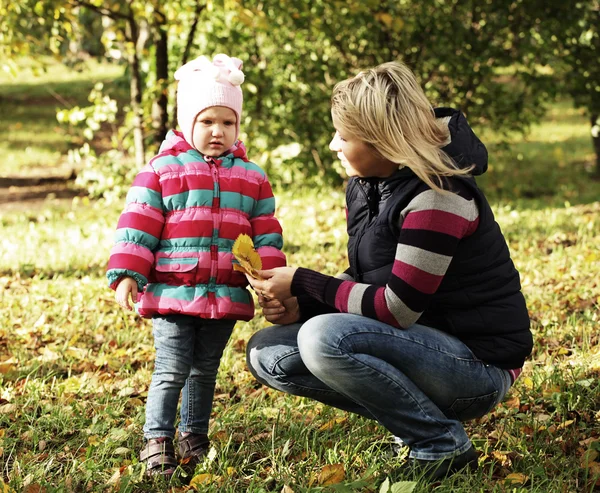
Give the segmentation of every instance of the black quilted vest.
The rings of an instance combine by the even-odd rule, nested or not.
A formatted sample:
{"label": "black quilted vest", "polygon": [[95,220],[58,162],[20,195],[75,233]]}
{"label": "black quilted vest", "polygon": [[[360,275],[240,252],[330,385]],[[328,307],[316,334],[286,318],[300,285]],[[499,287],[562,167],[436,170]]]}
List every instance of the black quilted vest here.
{"label": "black quilted vest", "polygon": [[[471,189],[479,208],[479,226],[474,234],[462,240],[444,278],[418,323],[434,327],[457,336],[482,360],[506,369],[521,367],[532,348],[532,338],[529,328],[529,317],[520,287],[519,275],[511,259],[507,245],[486,198],[476,185],[474,177],[449,179],[449,187],[458,180]],[[417,193],[428,188],[409,168],[402,168],[386,179],[352,178],[349,182],[346,193],[348,212],[348,251],[351,273],[356,281],[383,286],[387,283],[394,261],[401,221],[401,212]],[[461,133],[451,130],[453,147],[444,149],[457,161],[466,154],[477,166],[476,171],[486,170],[487,154],[469,152],[463,145],[474,142],[481,146],[463,117],[455,112],[452,119],[460,126],[467,125],[462,131],[463,143],[457,135]]]}

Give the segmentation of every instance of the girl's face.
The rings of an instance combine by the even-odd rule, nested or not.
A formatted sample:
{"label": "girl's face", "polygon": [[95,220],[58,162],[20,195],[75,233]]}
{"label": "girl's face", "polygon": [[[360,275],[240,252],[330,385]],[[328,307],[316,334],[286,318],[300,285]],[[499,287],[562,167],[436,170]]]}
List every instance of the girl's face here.
{"label": "girl's face", "polygon": [[221,106],[214,106],[206,109],[199,113],[194,123],[192,139],[194,147],[203,155],[213,157],[217,157],[225,153],[235,143],[236,137],[236,126],[237,120],[235,112],[229,108]]}
{"label": "girl's face", "polygon": [[336,132],[329,145],[330,150],[337,153],[337,156],[345,170],[348,176],[367,177],[376,177],[385,178],[391,176],[394,171],[398,169],[398,164],[392,162],[378,154],[373,147],[366,143],[350,136],[344,136],[337,128],[335,118],[333,118],[334,127],[336,128]]}

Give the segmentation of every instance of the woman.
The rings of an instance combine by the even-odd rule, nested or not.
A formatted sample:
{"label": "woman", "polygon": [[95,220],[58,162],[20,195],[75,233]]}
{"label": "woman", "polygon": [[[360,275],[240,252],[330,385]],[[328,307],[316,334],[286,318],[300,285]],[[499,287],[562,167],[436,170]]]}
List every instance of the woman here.
{"label": "woman", "polygon": [[330,145],[351,178],[346,191],[349,269],[336,278],[303,268],[284,267],[260,272],[264,280],[249,279],[268,320],[279,325],[260,330],[248,341],[247,365],[258,380],[276,389],[313,399],[378,421],[410,448],[407,469],[435,480],[467,467],[475,470],[478,458],[461,422],[485,415],[503,399],[532,349],[529,319],[517,272],[510,257],[508,247],[486,199],[472,177],[487,170],[487,152],[459,112],[445,108],[433,110],[413,74],[405,65],[391,61],[335,85],[332,98],[332,118],[336,133]]}

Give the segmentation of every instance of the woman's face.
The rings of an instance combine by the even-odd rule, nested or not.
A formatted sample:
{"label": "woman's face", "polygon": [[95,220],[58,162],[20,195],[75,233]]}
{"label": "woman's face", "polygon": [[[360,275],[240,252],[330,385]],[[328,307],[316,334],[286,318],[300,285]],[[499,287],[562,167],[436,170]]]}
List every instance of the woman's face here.
{"label": "woman's face", "polygon": [[337,156],[345,170],[348,176],[367,177],[376,177],[385,178],[391,176],[394,171],[398,169],[398,164],[391,162],[377,153],[373,147],[366,143],[350,136],[344,136],[338,129],[335,118],[333,118],[334,127],[336,128],[336,132],[329,145],[330,150],[337,153]]}

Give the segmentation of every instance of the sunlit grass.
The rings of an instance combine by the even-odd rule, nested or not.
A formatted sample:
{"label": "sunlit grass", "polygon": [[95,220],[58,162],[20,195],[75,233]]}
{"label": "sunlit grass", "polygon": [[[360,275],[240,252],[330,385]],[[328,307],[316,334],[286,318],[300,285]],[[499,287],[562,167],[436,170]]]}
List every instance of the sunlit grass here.
{"label": "sunlit grass", "polygon": [[[119,310],[103,276],[121,204],[78,200],[50,200],[41,205],[0,208],[0,444],[0,479],[16,491],[78,492],[83,491],[164,491],[167,485],[145,480],[137,457],[141,446],[144,408],[154,355],[150,321]],[[480,470],[475,474],[460,474],[433,487],[439,493],[462,492],[535,493],[592,492],[600,465],[585,466],[585,456],[597,465],[600,394],[600,337],[597,330],[600,299],[600,184],[589,179],[587,168],[592,156],[587,119],[563,101],[525,138],[510,135],[507,148],[495,134],[483,136],[490,151],[490,171],[478,181],[489,196],[519,270],[532,321],[535,351],[507,399],[485,418],[466,425],[480,455]],[[390,435],[380,425],[308,400],[279,393],[260,386],[246,368],[244,355],[248,337],[267,323],[259,314],[250,323],[238,323],[224,354],[217,383],[211,433],[214,452],[197,470],[205,482],[199,490],[215,492],[280,492],[287,485],[295,492],[334,491],[318,484],[323,466],[340,464],[345,472],[343,491],[376,491],[403,458],[389,455]],[[344,198],[343,189],[315,189],[298,185],[292,190],[278,190],[277,197],[289,263],[335,274],[347,267]],[[54,127],[54,102],[49,103],[41,82],[26,93],[41,95],[48,105],[29,106],[2,119],[0,130],[8,129],[12,167],[0,163],[0,174],[26,174],[29,167],[51,165],[67,147]],[[23,106],[19,87],[0,82],[0,95],[8,94],[16,111]],[[419,483],[414,493],[432,491],[431,487]],[[189,491],[175,481],[171,492]],[[520,474],[514,484],[505,482],[509,474]],[[91,82],[81,75],[80,80],[84,89]]]}

